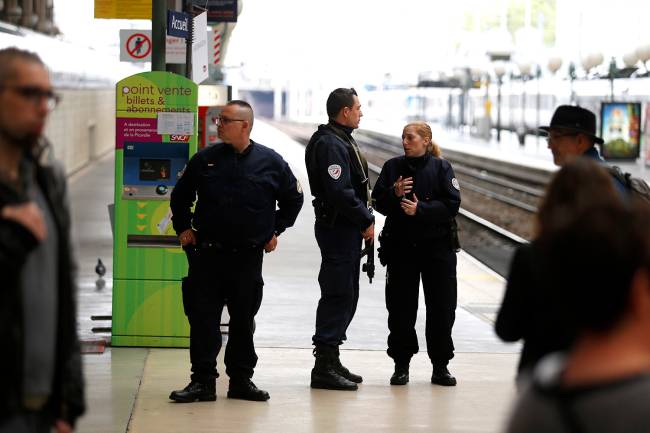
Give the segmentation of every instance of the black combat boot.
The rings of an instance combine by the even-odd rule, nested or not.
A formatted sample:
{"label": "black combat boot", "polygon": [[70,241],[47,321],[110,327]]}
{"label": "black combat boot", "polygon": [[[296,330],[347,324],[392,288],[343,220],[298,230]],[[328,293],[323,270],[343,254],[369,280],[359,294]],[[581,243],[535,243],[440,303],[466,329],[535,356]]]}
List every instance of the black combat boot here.
{"label": "black combat boot", "polygon": [[431,379],[431,383],[444,386],[456,386],[457,382],[456,378],[452,376],[446,366],[434,365]]}
{"label": "black combat boot", "polygon": [[352,391],[358,389],[357,384],[345,378],[337,371],[336,364],[336,348],[327,346],[318,345],[314,350],[315,364],[311,374],[311,387],[318,389],[343,390],[348,390]]}
{"label": "black combat boot", "polygon": [[268,392],[257,388],[255,384],[249,378],[239,379],[230,379],[229,389],[226,396],[231,399],[240,399],[252,401],[265,401],[269,400],[270,396]]}
{"label": "black combat boot", "polygon": [[184,388],[185,389],[172,391],[169,397],[170,399],[180,403],[190,403],[196,401],[215,401],[217,397],[216,394],[216,385],[214,380],[207,383],[202,383],[193,381]]}
{"label": "black combat boot", "polygon": [[409,363],[399,362],[395,362],[395,369],[393,374],[390,379],[390,385],[406,385],[409,381]]}
{"label": "black combat boot", "polygon": [[363,382],[362,376],[355,374],[351,372],[344,366],[342,364],[340,360],[340,352],[338,346],[336,349],[335,367],[338,373],[345,378],[350,381],[358,384]]}

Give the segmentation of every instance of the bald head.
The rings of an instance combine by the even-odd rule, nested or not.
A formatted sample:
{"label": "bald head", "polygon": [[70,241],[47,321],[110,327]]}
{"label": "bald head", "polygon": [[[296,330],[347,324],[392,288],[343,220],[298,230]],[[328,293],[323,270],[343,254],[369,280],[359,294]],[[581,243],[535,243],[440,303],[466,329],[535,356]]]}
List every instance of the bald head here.
{"label": "bald head", "polygon": [[249,133],[252,129],[254,120],[254,113],[252,108],[250,104],[245,101],[241,100],[234,100],[227,103],[226,106],[229,106],[233,108],[238,118],[243,119],[247,121],[249,125]]}

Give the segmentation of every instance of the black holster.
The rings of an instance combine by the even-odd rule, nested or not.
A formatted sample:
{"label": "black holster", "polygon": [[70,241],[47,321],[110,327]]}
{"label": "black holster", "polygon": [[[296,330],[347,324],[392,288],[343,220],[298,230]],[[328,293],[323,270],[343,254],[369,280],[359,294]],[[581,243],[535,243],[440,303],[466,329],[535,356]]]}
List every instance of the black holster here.
{"label": "black holster", "polygon": [[378,258],[382,266],[386,266],[389,261],[391,256],[394,252],[394,247],[391,248],[391,240],[389,235],[382,230],[379,235],[378,239],[380,246],[377,250]]}
{"label": "black holster", "polygon": [[327,203],[321,199],[315,198],[312,202],[315,212],[316,222],[320,224],[324,225],[328,227],[333,227],[336,221],[338,215],[338,211],[332,206]]}
{"label": "black holster", "polygon": [[450,223],[450,231],[451,247],[452,251],[456,252],[456,253],[460,251],[461,247],[459,237],[459,228],[455,218],[453,218]]}

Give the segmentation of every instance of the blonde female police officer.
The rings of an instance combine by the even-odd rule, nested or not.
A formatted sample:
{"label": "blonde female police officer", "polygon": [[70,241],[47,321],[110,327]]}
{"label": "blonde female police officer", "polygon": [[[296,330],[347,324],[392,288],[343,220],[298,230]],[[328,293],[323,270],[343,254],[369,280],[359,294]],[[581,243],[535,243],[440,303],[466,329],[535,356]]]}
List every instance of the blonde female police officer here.
{"label": "blonde female police officer", "polygon": [[385,290],[389,332],[387,353],[395,361],[395,371],[390,380],[392,385],[405,385],[409,380],[409,365],[411,357],[419,351],[415,326],[418,303],[420,276],[423,284],[426,307],[426,331],[427,351],[433,366],[431,383],[453,387],[457,380],[448,372],[447,365],[455,353],[451,333],[454,321],[457,295],[455,225],[454,218],[458,212],[461,200],[458,181],[449,162],[440,158],[440,150],[433,141],[430,127],[424,121],[406,124],[403,131],[402,139],[405,155],[388,160],[383,167],[372,194],[376,209],[387,217],[381,237],[380,260],[387,265],[386,286]]}

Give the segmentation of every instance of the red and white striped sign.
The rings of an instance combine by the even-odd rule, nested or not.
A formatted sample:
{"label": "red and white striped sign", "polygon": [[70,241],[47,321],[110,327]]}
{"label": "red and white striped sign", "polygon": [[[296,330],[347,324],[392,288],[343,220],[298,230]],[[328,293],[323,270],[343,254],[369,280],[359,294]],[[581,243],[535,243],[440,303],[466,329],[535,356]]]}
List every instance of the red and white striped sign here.
{"label": "red and white striped sign", "polygon": [[210,61],[212,65],[218,65],[221,63],[222,55],[222,50],[223,36],[225,28],[225,23],[220,23],[219,25],[215,25],[212,30],[212,37],[210,41],[211,52]]}

